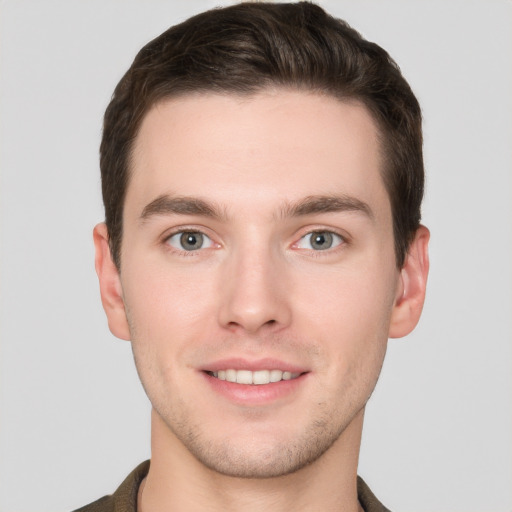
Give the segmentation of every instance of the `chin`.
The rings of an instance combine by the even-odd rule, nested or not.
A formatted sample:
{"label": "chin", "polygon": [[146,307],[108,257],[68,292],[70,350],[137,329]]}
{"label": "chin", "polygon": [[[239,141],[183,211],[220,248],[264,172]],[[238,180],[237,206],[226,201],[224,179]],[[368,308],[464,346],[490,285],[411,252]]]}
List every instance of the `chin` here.
{"label": "chin", "polygon": [[255,428],[253,432],[249,431],[232,435],[227,432],[221,437],[212,438],[204,424],[199,428],[188,423],[186,429],[180,429],[175,422],[172,426],[164,420],[177,439],[194,458],[205,467],[219,474],[237,478],[254,479],[274,478],[295,473],[321,458],[343,434],[350,421],[343,421],[333,424],[331,416],[327,418],[317,419],[300,432],[283,431],[276,435],[276,429],[268,428],[265,432]]}
{"label": "chin", "polygon": [[299,445],[292,443],[285,444],[281,443],[273,448],[259,451],[255,453],[246,449],[238,449],[228,443],[215,447],[199,447],[189,447],[189,451],[194,455],[196,459],[206,467],[220,474],[236,478],[257,479],[273,478],[288,475],[296,472],[312,463],[322,456],[335,440],[323,446],[310,442],[306,444]]}

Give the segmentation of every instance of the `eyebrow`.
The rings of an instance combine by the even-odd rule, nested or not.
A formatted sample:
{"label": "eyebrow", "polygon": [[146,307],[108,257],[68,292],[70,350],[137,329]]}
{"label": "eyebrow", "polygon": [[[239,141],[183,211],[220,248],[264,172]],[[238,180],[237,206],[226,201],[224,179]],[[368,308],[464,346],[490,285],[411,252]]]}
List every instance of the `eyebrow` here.
{"label": "eyebrow", "polygon": [[199,198],[179,196],[161,195],[145,206],[140,216],[139,220],[143,222],[153,216],[174,214],[183,215],[195,215],[207,217],[215,219],[225,219],[225,213],[213,204]]}
{"label": "eyebrow", "polygon": [[342,212],[359,212],[367,216],[370,220],[374,220],[374,214],[370,207],[366,202],[354,197],[346,195],[312,195],[290,204],[284,206],[281,211],[282,217],[297,217],[321,213]]}
{"label": "eyebrow", "polygon": [[[295,202],[287,203],[280,209],[281,218],[298,217],[322,213],[341,212],[361,212],[370,219],[374,220],[374,215],[368,204],[357,198],[346,195],[312,195]],[[140,216],[139,220],[143,222],[154,216],[175,214],[182,215],[195,215],[224,221],[228,216],[221,208],[200,198],[183,196],[172,196],[164,194],[158,197],[145,206]]]}

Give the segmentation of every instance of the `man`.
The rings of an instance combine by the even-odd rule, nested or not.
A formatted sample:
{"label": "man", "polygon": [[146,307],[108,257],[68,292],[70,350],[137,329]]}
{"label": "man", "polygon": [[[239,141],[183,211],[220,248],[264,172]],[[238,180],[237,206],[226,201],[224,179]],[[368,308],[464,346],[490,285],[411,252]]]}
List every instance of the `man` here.
{"label": "man", "polygon": [[152,405],[152,459],[138,467],[114,494],[79,510],[88,511],[278,510],[369,511],[386,510],[356,473],[365,405],[375,386],[384,358],[388,337],[403,337],[415,327],[422,309],[428,268],[428,230],[419,224],[423,186],[421,112],[412,91],[386,52],[313,4],[244,4],[202,13],[170,29],[142,49],[116,89],[106,113],[101,148],[101,170],[106,222],[95,227],[96,265],[103,303],[112,334],[131,341],[137,370]]}

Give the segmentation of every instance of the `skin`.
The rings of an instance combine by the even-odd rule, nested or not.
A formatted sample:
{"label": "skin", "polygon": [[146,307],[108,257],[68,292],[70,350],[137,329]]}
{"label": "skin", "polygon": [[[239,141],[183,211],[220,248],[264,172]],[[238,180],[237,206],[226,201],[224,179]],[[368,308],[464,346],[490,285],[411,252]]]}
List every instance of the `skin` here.
{"label": "skin", "polygon": [[[249,97],[209,94],[170,99],[153,107],[143,121],[134,148],[132,174],[126,197],[120,273],[111,260],[104,224],[95,227],[96,263],[103,303],[113,334],[131,341],[138,372],[152,404],[152,462],[139,505],[142,510],[357,510],[356,473],[365,403],[374,389],[384,358],[388,337],[406,336],[416,325],[423,305],[428,267],[428,230],[420,226],[402,269],[396,269],[390,203],[380,174],[381,159],[376,126],[365,107],[326,96],[283,90],[271,90]],[[229,385],[222,389],[207,370],[235,366],[239,369],[287,365],[299,372],[298,380],[269,386]],[[180,243],[182,232],[203,233],[203,247],[187,251]],[[311,245],[311,232],[324,237],[323,244]]]}

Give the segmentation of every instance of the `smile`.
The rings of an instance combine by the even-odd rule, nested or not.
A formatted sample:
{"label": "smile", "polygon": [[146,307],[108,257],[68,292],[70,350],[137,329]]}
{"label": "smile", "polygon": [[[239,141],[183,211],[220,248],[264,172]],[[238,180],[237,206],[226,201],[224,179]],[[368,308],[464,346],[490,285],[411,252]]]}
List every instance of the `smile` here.
{"label": "smile", "polygon": [[206,372],[210,375],[220,380],[241,384],[256,385],[263,385],[276,382],[296,379],[302,374],[298,373],[295,373],[273,369],[274,370],[260,370],[256,371],[244,370],[227,369],[213,372]]}

